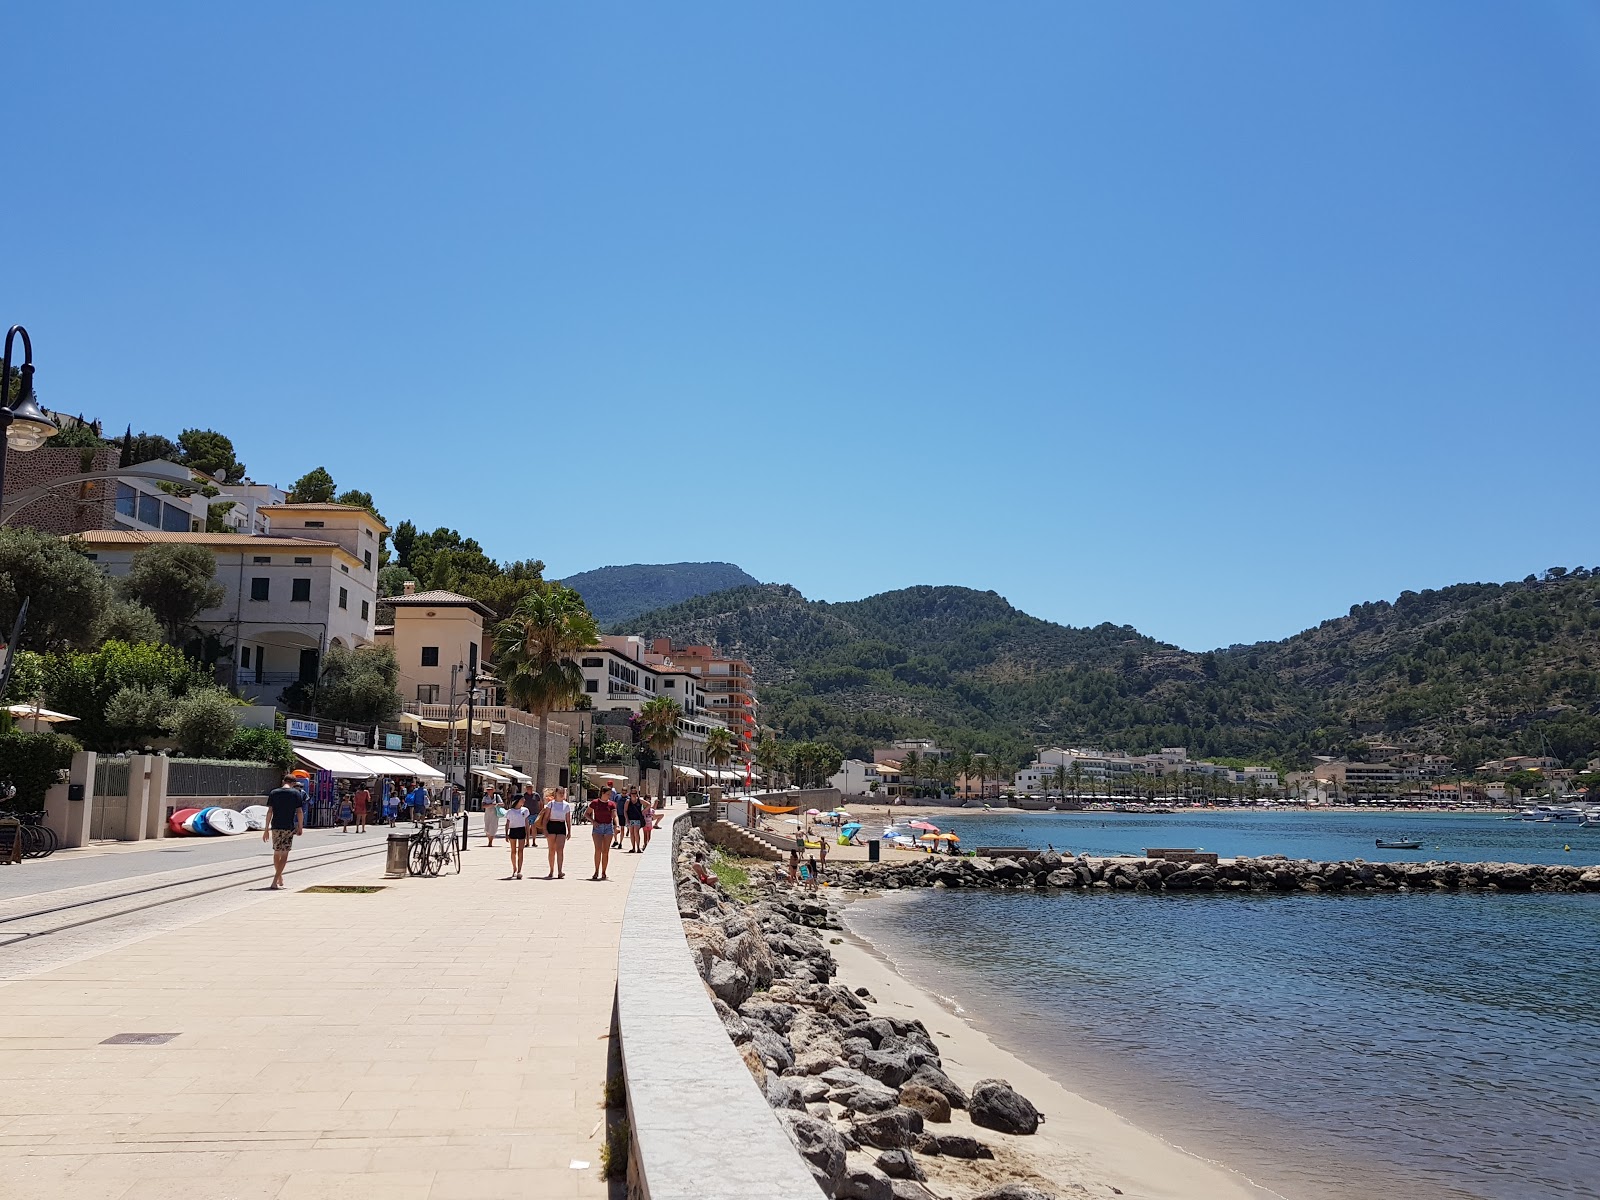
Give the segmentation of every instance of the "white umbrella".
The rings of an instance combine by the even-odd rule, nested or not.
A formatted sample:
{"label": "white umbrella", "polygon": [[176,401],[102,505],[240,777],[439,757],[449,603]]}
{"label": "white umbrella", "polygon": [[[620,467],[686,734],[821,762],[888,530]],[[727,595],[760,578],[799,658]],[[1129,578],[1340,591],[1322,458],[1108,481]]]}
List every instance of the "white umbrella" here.
{"label": "white umbrella", "polygon": [[81,720],[74,716],[43,708],[37,705],[13,704],[8,706],[7,711],[15,718],[25,721],[33,721],[36,732],[38,724],[52,724],[74,722]]}

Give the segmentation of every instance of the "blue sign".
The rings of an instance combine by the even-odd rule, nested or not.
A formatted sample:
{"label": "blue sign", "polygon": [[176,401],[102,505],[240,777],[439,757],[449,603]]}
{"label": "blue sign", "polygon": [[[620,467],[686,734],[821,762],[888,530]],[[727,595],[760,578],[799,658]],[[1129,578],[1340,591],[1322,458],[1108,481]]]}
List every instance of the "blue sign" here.
{"label": "blue sign", "polygon": [[318,722],[290,719],[286,722],[286,732],[288,737],[297,738],[316,739],[319,731]]}
{"label": "blue sign", "polygon": [[398,751],[404,749],[404,744],[403,735],[399,734],[389,733],[385,735],[385,749]]}

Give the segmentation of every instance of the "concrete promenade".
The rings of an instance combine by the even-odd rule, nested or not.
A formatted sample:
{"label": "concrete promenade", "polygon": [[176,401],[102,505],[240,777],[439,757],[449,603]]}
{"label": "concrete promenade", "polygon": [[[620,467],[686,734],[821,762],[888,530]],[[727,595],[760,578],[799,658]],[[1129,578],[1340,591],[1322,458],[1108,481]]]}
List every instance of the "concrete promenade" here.
{"label": "concrete promenade", "polygon": [[[461,876],[384,881],[377,859],[317,872],[314,881],[387,885],[373,894],[315,894],[260,891],[260,879],[243,885],[230,910],[146,936],[134,932],[86,956],[0,986],[0,1197],[100,1200],[382,1197],[388,1200],[492,1200],[496,1197],[597,1197],[613,1193],[600,1177],[603,1101],[620,924],[635,859],[614,851],[610,883],[590,883],[591,841],[585,826],[569,846],[567,879],[545,883],[543,849],[529,852],[525,880],[510,881],[503,841],[488,851],[475,831]],[[117,1034],[177,1034],[163,1045],[102,1044]],[[664,837],[649,852],[670,853]]]}

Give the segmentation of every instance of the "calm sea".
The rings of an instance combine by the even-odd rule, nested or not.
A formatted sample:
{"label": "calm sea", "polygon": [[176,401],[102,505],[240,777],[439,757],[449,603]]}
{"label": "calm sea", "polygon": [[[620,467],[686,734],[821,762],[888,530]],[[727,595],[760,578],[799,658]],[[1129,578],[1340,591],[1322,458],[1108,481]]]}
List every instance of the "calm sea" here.
{"label": "calm sea", "polygon": [[[1600,895],[1423,894],[1285,896],[983,893],[940,890],[893,895],[852,905],[847,920],[916,983],[951,1000],[1007,1047],[1051,1071],[1061,1081],[1173,1141],[1295,1200],[1350,1200],[1378,1193],[1491,1200],[1600,1196]],[[1141,849],[1145,844],[1197,845],[1226,854],[1274,852],[1317,858],[1378,857],[1359,843],[1404,832],[1428,837],[1427,858],[1596,863],[1597,831],[1518,825],[1482,817],[1271,813],[1139,817],[1104,814],[934,816],[962,833],[965,844],[1046,844],[1100,852]]]}

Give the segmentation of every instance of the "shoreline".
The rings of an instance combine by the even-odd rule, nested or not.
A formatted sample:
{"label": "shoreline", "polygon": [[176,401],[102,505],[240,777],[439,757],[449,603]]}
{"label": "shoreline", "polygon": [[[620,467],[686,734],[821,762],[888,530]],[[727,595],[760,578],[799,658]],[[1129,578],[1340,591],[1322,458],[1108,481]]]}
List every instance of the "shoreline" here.
{"label": "shoreline", "polygon": [[[923,1021],[939,1040],[947,1074],[968,1089],[981,1078],[1004,1078],[1030,1099],[1048,1119],[1033,1136],[1014,1137],[977,1130],[1028,1163],[1041,1180],[1066,1193],[1097,1196],[1121,1195],[1149,1200],[1285,1200],[1278,1193],[1222,1163],[1195,1154],[1065,1086],[1061,1081],[1018,1058],[970,1020],[902,975],[890,958],[851,925],[848,912],[865,897],[841,904],[845,937],[829,947],[838,968],[837,981],[853,991],[864,986],[876,1002],[868,1004],[876,1013]],[[969,1175],[931,1171],[929,1180],[965,1200],[971,1186]]]}

